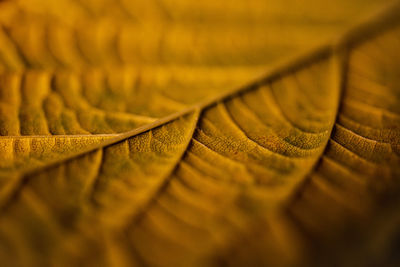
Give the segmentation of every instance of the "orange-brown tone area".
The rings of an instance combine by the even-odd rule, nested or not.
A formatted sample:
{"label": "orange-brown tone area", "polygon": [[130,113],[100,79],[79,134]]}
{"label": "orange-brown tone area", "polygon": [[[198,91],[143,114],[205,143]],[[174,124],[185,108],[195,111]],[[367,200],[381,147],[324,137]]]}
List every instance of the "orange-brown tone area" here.
{"label": "orange-brown tone area", "polygon": [[72,266],[398,266],[400,261],[400,3],[368,0],[300,1],[245,0],[241,1],[127,0],[0,0],[0,265],[5,267]]}

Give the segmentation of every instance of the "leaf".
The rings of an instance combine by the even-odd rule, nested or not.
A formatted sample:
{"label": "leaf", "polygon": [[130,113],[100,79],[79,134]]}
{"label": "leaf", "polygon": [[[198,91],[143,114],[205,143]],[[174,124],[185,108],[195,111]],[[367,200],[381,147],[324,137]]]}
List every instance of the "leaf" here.
{"label": "leaf", "polygon": [[185,68],[208,67],[218,67],[222,70],[228,66],[246,67],[269,64],[280,57],[317,45],[343,30],[356,18],[367,11],[376,9],[382,4],[378,1],[351,1],[337,0],[327,3],[312,0],[302,3],[292,0],[288,0],[270,3],[262,0],[238,1],[230,3],[216,3],[209,1],[126,1],[79,1],[61,0],[56,3],[48,0],[16,0],[2,2],[1,17],[4,39],[8,40],[7,44],[12,43],[14,47],[2,47],[9,58],[3,59],[5,66],[23,68],[24,64],[33,68],[48,68],[60,66],[70,69],[80,69],[89,66],[120,66],[125,64],[139,66],[180,66]]}
{"label": "leaf", "polygon": [[399,197],[399,121],[398,74],[399,4],[352,32],[333,47],[325,47],[308,56],[277,70],[264,79],[222,97],[194,106],[146,126],[114,137],[38,168],[1,174],[0,201],[0,257],[5,265],[39,266],[48,265],[82,266],[122,265],[186,266],[225,265],[320,266],[327,262],[340,266],[376,263],[389,264],[394,260],[398,217]]}
{"label": "leaf", "polygon": [[98,135],[94,136],[82,135],[73,135],[71,136],[53,136],[17,137],[0,137],[0,172],[12,172],[22,168],[24,169],[28,167],[30,168],[45,165],[58,158],[63,158],[69,155],[72,156],[78,151],[84,150],[91,146],[99,144],[106,140],[114,138],[119,135]]}
{"label": "leaf", "polygon": [[[184,87],[176,88],[170,95],[182,96],[179,101],[171,99],[163,94],[158,87],[147,90],[134,87],[138,78],[145,84],[154,83],[143,74],[140,79],[131,68],[124,68],[111,71],[93,70],[79,74],[66,71],[59,71],[52,73],[45,71],[27,71],[22,74],[6,72],[0,75],[1,82],[0,99],[0,134],[11,138],[0,138],[0,146],[7,160],[0,165],[1,169],[6,170],[23,166],[36,166],[39,160],[43,163],[64,156],[54,151],[64,152],[69,151],[73,154],[93,144],[150,123],[179,111],[196,102],[203,97],[217,92],[216,87],[212,87],[197,94],[192,94],[184,97],[184,88],[190,84],[190,80]],[[168,78],[166,71],[153,69],[153,74]],[[217,80],[220,72],[216,71],[212,83],[221,84],[225,78]],[[68,144],[65,140],[79,140],[79,145],[71,146],[67,149]],[[230,74],[239,77],[247,76],[241,74],[241,70],[232,70]],[[29,161],[24,157],[24,153],[35,160]],[[51,140],[56,145],[48,144],[44,140]],[[31,137],[20,138],[19,135]],[[9,141],[18,140],[15,144]]]}
{"label": "leaf", "polygon": [[[259,76],[277,60],[296,51],[300,51],[320,43],[344,28],[356,14],[367,9],[367,5],[337,0],[328,13],[321,13],[320,3],[299,6],[293,1],[271,4],[259,0],[225,4],[171,2],[167,3],[132,1],[74,1],[25,0],[21,1],[5,1],[0,4],[0,71],[0,135],[8,136],[31,135],[40,136],[38,142],[34,136],[26,140],[39,143],[43,140],[63,140],[65,138],[43,139],[42,135],[70,135],[73,140],[84,134],[112,134],[126,132],[217,96],[238,87]],[[26,166],[34,167],[39,160],[43,164],[61,157],[60,153],[53,153],[54,146],[41,145],[39,149],[29,156],[36,160],[26,161],[15,152],[1,168],[5,171]],[[73,154],[101,139],[95,136],[83,138],[89,143],[81,142],[79,147],[66,149]],[[2,139],[2,147],[11,148],[8,139]],[[370,9],[378,4],[371,0]],[[187,13],[193,14],[189,19]],[[222,19],[220,13],[226,14]]]}
{"label": "leaf", "polygon": [[[181,115],[171,116],[170,121],[140,133],[136,132],[118,138],[118,143],[108,145],[48,167],[3,178],[5,185],[2,196],[3,209],[0,224],[2,260],[17,261],[21,265],[124,265],[184,266],[222,264],[318,265],[328,260],[338,264],[387,260],[385,254],[372,244],[378,239],[390,249],[391,233],[397,229],[381,220],[383,214],[389,214],[389,218],[396,214],[399,170],[398,67],[397,43],[400,32],[398,24],[398,7],[358,30],[365,34],[351,35],[334,49],[323,49],[250,86],[215,101],[189,109]],[[330,255],[333,248],[337,256],[334,260]]]}
{"label": "leaf", "polygon": [[[187,146],[195,126],[198,114],[192,113],[154,130],[142,134],[105,149],[99,149],[68,164],[64,167],[51,170],[53,178],[57,180],[55,185],[59,190],[52,191],[48,200],[52,199],[53,208],[63,210],[59,215],[73,222],[80,217],[79,213],[87,208],[92,209],[96,207],[95,202],[102,202],[96,195],[95,191],[103,192],[104,183],[112,183],[107,186],[104,196],[106,202],[104,209],[96,212],[90,210],[85,216],[87,220],[81,223],[86,223],[90,220],[94,220],[96,215],[108,227],[118,222],[117,218],[132,216],[135,209],[139,209],[147,202],[146,198],[154,194],[163,182],[163,177],[173,170],[175,164],[179,161]],[[121,197],[136,203],[134,207],[126,206],[122,209],[116,211],[115,218],[108,218],[107,212],[113,209],[109,200],[117,201]],[[28,219],[26,226],[24,220],[20,220],[28,232],[35,229],[31,228],[33,220],[39,219],[38,223],[47,223],[36,217],[35,212],[31,213],[27,210],[22,211],[25,215],[20,214]],[[27,263],[22,259],[21,264],[31,264],[35,262],[40,265],[53,260],[58,261],[49,256],[47,260],[30,254]],[[46,190],[49,181],[46,175],[38,174],[43,178],[38,178],[39,185],[38,190]],[[143,178],[133,182],[131,190],[124,191],[123,183],[131,183],[130,179],[135,173]],[[106,179],[117,173],[122,180],[114,181]],[[27,201],[32,204],[36,203],[41,205],[33,199]],[[171,136],[175,137],[172,142],[166,142]],[[92,204],[85,207],[80,201]],[[65,206],[65,198],[69,199],[69,205]],[[6,219],[3,222],[7,225],[10,221]],[[52,237],[50,233],[49,238],[57,238],[58,234]],[[66,259],[65,263],[67,266],[70,260]],[[17,188],[18,184],[14,185],[10,188]],[[27,198],[34,197],[35,193]],[[43,212],[48,212],[46,207]],[[2,197],[4,201],[4,190]],[[9,181],[15,184],[16,181]],[[77,172],[81,173],[77,177]],[[128,194],[133,192],[138,194]],[[139,191],[134,192],[135,188]]]}
{"label": "leaf", "polygon": [[[205,109],[194,133],[197,117],[196,113],[187,115],[191,123],[185,125],[178,119],[164,126],[131,138],[122,143],[99,150],[81,158],[34,178],[29,178],[35,185],[31,195],[47,197],[38,201],[42,203],[54,203],[55,207],[48,207],[50,213],[61,218],[67,216],[72,220],[77,215],[78,224],[93,220],[103,221],[104,231],[118,232],[130,225],[132,219],[135,227],[131,226],[132,235],[136,237],[137,222],[144,216],[141,211],[146,208],[150,213],[158,197],[165,201],[167,206],[172,204],[163,194],[173,194],[175,198],[195,203],[197,198],[192,199],[183,184],[188,183],[202,183],[210,188],[202,193],[207,192],[220,203],[213,208],[208,204],[212,199],[197,200],[200,206],[191,208],[209,211],[206,215],[214,215],[213,223],[201,225],[203,220],[197,222],[196,227],[204,227],[202,238],[203,247],[197,246],[197,253],[193,255],[185,253],[189,264],[215,246],[212,236],[206,235],[208,231],[224,232],[217,212],[224,208],[231,219],[237,220],[236,225],[244,227],[249,223],[239,217],[246,215],[232,207],[232,201],[243,198],[251,208],[247,216],[252,217],[264,208],[271,209],[275,206],[271,201],[278,202],[287,195],[307,170],[311,168],[322,152],[334,119],[338,93],[338,84],[332,88],[330,76],[325,75],[332,68],[329,60],[324,58],[303,70],[295,71],[292,75],[242,94]],[[313,96],[316,90],[321,92],[316,103],[325,104],[321,116],[313,117],[315,109],[308,111],[309,101],[303,94],[303,89]],[[85,183],[97,179],[89,200],[88,214],[84,214],[86,207],[79,202],[88,187]],[[162,228],[164,223],[171,223],[170,218],[161,214],[157,204],[155,214]],[[179,254],[170,258],[176,260],[181,253],[181,249],[168,251],[163,257]],[[61,180],[58,188],[53,188],[48,177],[56,177]],[[65,189],[71,202],[72,207],[65,206],[63,193]],[[286,118],[300,115],[303,122],[296,127],[294,120]],[[198,164],[204,165],[203,170],[206,180],[202,181],[198,168]],[[311,78],[318,82],[312,87],[303,87]],[[76,196],[73,188],[68,189],[70,184],[77,186],[78,191]],[[82,169],[88,171],[77,177],[76,172]],[[270,126],[280,130],[277,134],[271,131]],[[215,186],[209,179],[220,180]],[[271,105],[271,110],[265,110],[265,104]],[[152,250],[153,255],[163,251]],[[293,112],[288,108],[295,103]],[[64,215],[70,211],[76,215]],[[168,247],[173,248],[175,239]],[[179,159],[186,150],[183,160]],[[179,243],[190,241],[182,239]],[[285,98],[291,94],[294,98]],[[296,99],[300,99],[302,103],[297,103]],[[112,210],[113,217],[108,216]],[[134,243],[142,241],[133,239]],[[252,120],[251,124],[243,123]],[[212,167],[211,162],[218,165]],[[85,181],[81,186],[79,181]]]}

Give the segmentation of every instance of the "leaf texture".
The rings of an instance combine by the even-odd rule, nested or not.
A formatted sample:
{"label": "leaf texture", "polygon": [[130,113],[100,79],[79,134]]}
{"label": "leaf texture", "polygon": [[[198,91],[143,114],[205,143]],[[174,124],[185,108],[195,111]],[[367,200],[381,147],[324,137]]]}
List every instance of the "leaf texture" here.
{"label": "leaf texture", "polygon": [[379,6],[379,1],[353,1],[338,0],[327,3],[312,0],[302,3],[291,0],[268,2],[260,0],[240,1],[233,3],[223,3],[173,0],[163,1],[128,1],[124,0],[112,1],[81,1],[61,0],[56,3],[48,0],[5,1],[2,5],[2,35],[6,42],[3,49],[5,54],[13,59],[3,58],[4,64],[8,68],[22,68],[26,65],[35,68],[48,68],[60,66],[70,69],[79,69],[86,66],[108,66],[128,64],[134,64],[141,67],[147,65],[176,65],[189,68],[199,66],[239,66],[264,65],[279,57],[303,48],[315,45],[348,26],[351,20],[359,14]]}
{"label": "leaf texture", "polygon": [[[72,223],[83,227],[88,230],[93,227],[90,222],[100,220],[103,229],[108,231],[124,223],[144,206],[152,195],[162,186],[164,179],[172,170],[184,152],[187,146],[195,126],[198,115],[194,113],[185,116],[171,123],[104,149],[97,150],[75,160],[60,168],[58,167],[49,170],[53,179],[49,180],[47,174],[37,173],[43,178],[34,179],[39,183],[34,186],[38,189],[46,191],[55,185],[57,189],[40,201],[50,201],[54,206],[45,208],[52,218],[54,226],[58,227],[59,219],[66,218]],[[31,216],[25,213],[30,211],[24,209],[25,204],[20,203],[14,213],[9,220],[4,217],[2,230],[8,228],[8,223],[12,223],[12,217],[17,216],[30,217],[27,221],[17,219],[22,225],[16,227],[27,227],[27,233],[33,231],[35,227],[32,220],[38,220],[37,223],[49,223],[44,221],[32,210]],[[45,259],[34,253],[29,253],[15,264],[27,265],[36,264],[41,265],[58,264],[59,259],[50,256]],[[78,263],[78,259],[66,251],[70,248],[54,247],[56,254],[67,252],[66,256],[62,255],[65,266]],[[71,232],[71,242],[72,247],[86,244],[91,239],[84,234],[80,237]],[[62,230],[60,227],[57,233],[43,236],[45,243],[51,244],[55,242],[61,245]],[[2,188],[19,188],[18,176],[15,181],[8,181],[13,184]],[[8,240],[12,243],[17,240],[7,238],[8,233],[13,233],[8,231],[3,233]],[[131,181],[132,175],[139,175],[143,178]],[[119,203],[123,205],[117,211],[113,205]],[[165,142],[171,136],[175,137],[173,142]],[[64,198],[69,198],[69,205],[65,206]],[[116,217],[110,218],[108,212],[113,212]],[[4,200],[8,191],[3,191],[2,199]],[[30,204],[39,203],[34,200],[27,200]],[[29,195],[35,197],[36,193],[34,189]],[[31,248],[28,240],[26,250]],[[126,184],[131,184],[129,188],[124,189]],[[78,178],[76,172],[81,173]],[[58,215],[52,213],[56,211]],[[46,228],[41,228],[46,232]],[[113,176],[117,174],[118,178]]]}
{"label": "leaf texture", "polygon": [[[33,170],[1,174],[0,201],[0,257],[6,266],[111,266],[212,266],[216,265],[327,266],[389,265],[395,263],[399,216],[400,139],[399,58],[397,51],[400,38],[399,4],[392,9],[345,38],[337,46],[324,48],[296,62],[249,86],[212,101],[196,105],[152,126],[113,137],[79,154]],[[64,94],[65,102],[72,94]]]}
{"label": "leaf texture", "polygon": [[[398,23],[388,29],[382,30],[379,34],[369,35],[368,39],[350,45],[340,106],[335,124],[325,151],[314,170],[305,178],[304,183],[286,205],[279,223],[290,225],[300,237],[310,244],[313,251],[307,265],[319,266],[329,264],[333,266],[366,266],[370,265],[393,266],[398,263],[398,248],[395,243],[398,237],[398,200],[400,169],[399,145],[400,141],[400,123],[398,109],[400,105],[398,85],[398,68],[399,60],[397,49],[400,38],[400,29]],[[265,253],[266,245],[272,243],[270,230],[264,232],[264,237],[255,235],[262,233],[262,223],[258,227],[243,236],[239,246],[233,246],[221,261],[231,265],[270,263],[273,256]],[[269,223],[279,229],[274,231],[280,233],[282,227],[276,222]],[[285,235],[290,237],[286,245],[293,241],[293,230]],[[243,249],[244,242],[248,242],[247,249]]]}
{"label": "leaf texture", "polygon": [[[112,134],[125,132],[142,126],[237,87],[261,75],[278,59],[313,46],[330,37],[346,26],[355,14],[379,4],[373,1],[368,5],[337,0],[327,14],[321,12],[320,4],[310,0],[310,5],[298,5],[295,0],[272,4],[257,0],[225,4],[207,2],[201,3],[181,1],[152,1],[145,3],[138,1],[81,1],[15,0],[0,2],[0,135],[8,136],[31,135],[68,135],[95,134]],[[46,154],[51,154],[52,146],[42,146]],[[9,169],[19,164],[11,162],[4,167]],[[86,147],[99,138],[95,136]],[[74,151],[83,151],[83,145]],[[21,158],[16,160],[27,166]],[[54,160],[60,157],[53,153]]]}
{"label": "leaf texture", "polygon": [[[59,203],[62,207],[49,207],[49,214],[62,212],[54,217],[65,218],[64,209],[82,214],[70,223],[85,224],[94,217],[103,223],[99,231],[110,231],[111,237],[127,228],[132,239],[132,247],[137,247],[138,253],[144,261],[154,264],[161,261],[167,265],[194,265],[227,241],[231,233],[247,226],[262,209],[272,210],[290,194],[295,186],[317,161],[328,139],[334,121],[339,90],[338,83],[332,80],[335,64],[324,56],[309,66],[290,72],[282,77],[215,104],[203,111],[198,123],[196,114],[187,115],[192,123],[184,123],[179,119],[152,131],[133,137],[122,143],[98,150],[69,163],[41,173],[36,177],[23,177],[29,181],[25,188],[42,203]],[[79,184],[79,180],[90,181],[96,179],[86,208],[82,201],[81,190],[85,190],[86,185],[79,186],[75,196],[70,186]],[[75,206],[64,208],[65,189]],[[234,205],[242,199],[251,209]],[[60,181],[60,186],[53,187],[49,177]],[[83,168],[89,172],[78,177],[75,172]],[[187,217],[188,210],[203,217]],[[165,242],[165,246],[157,248],[152,242]],[[307,98],[308,94],[314,96],[316,91],[321,92],[316,99]],[[314,87],[306,86],[310,79],[315,80]],[[182,230],[193,237],[185,239]]]}
{"label": "leaf texture", "polygon": [[97,135],[95,136],[81,135],[64,136],[36,136],[32,137],[28,136],[18,137],[0,137],[0,168],[1,172],[12,172],[22,168],[28,168],[36,167],[47,164],[56,158],[63,158],[69,155],[73,155],[78,151],[84,150],[91,146],[101,144],[103,141],[114,138],[119,135]]}

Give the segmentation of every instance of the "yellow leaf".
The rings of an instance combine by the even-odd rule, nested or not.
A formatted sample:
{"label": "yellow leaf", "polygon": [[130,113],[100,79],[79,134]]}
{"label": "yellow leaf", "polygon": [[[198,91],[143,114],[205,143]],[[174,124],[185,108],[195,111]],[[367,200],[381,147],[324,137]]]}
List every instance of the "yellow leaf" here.
{"label": "yellow leaf", "polygon": [[[161,119],[100,141],[95,144],[72,151],[63,157],[53,156],[62,153],[57,145],[53,155],[45,152],[31,158],[50,157],[50,164],[17,171],[13,168],[0,174],[0,257],[5,265],[40,266],[211,266],[215,265],[262,266],[323,266],[327,263],[337,266],[347,266],[376,264],[391,265],[395,258],[399,216],[400,138],[399,58],[400,6],[398,2],[381,14],[342,36],[336,44],[325,46],[308,55],[275,70],[269,75],[243,88],[227,92],[224,96],[205,101],[181,92],[176,95],[191,98],[173,111],[160,111],[160,107],[170,108],[179,103],[163,100],[145,108],[135,105],[138,111],[134,116],[148,116],[144,112],[161,112]],[[118,107],[128,107],[124,99],[107,101],[95,81],[88,94],[101,103],[101,108],[91,107],[83,97],[80,82],[71,82],[74,72],[61,72],[60,77],[68,77],[57,85],[57,78],[50,84],[74,113],[81,128],[89,133],[120,132],[110,124],[106,128],[107,116],[116,116]],[[67,128],[57,118],[63,111],[57,103],[41,110],[40,105],[47,88],[35,91],[25,90],[27,103],[16,111],[14,105],[4,105],[4,131],[26,130],[28,134],[49,135],[45,142],[56,142],[63,138],[70,142],[74,136],[55,137],[48,134]],[[31,88],[46,88],[48,72],[35,70],[31,79],[43,85]],[[88,1],[86,7],[96,15],[102,12],[102,4]],[[5,161],[17,152],[5,144]],[[21,116],[22,109],[26,117],[19,122],[7,116]],[[144,4],[144,11],[160,11]],[[12,93],[3,95],[8,99],[18,99]],[[101,118],[94,116],[92,112],[104,114]],[[79,130],[76,123],[68,129]],[[93,60],[98,58],[93,48]],[[18,137],[7,137],[14,142]]]}
{"label": "yellow leaf", "polygon": [[[300,4],[292,0],[269,3],[262,0],[240,1],[229,3],[170,1],[164,3],[136,1],[84,1],[15,0],[0,2],[0,135],[8,136],[31,135],[51,135],[110,134],[125,132],[147,124],[190,106],[215,97],[247,83],[271,68],[276,61],[319,44],[343,29],[362,13],[379,5],[375,0],[367,5],[362,1],[349,2],[338,0],[328,4],[309,0],[310,4]],[[53,148],[44,146],[45,151]],[[16,159],[23,165],[23,159]],[[53,153],[54,160],[59,157]]]}

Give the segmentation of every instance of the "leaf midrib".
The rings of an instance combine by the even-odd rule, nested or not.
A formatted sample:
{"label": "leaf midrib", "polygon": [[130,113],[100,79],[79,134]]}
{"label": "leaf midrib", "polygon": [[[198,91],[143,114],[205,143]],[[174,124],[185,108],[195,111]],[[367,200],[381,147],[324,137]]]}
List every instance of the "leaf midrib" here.
{"label": "leaf midrib", "polygon": [[[376,33],[383,29],[386,30],[392,25],[391,22],[399,20],[398,13],[400,10],[400,1],[396,0],[382,9],[346,30],[340,37],[332,40],[308,51],[277,63],[264,76],[241,87],[229,91],[164,117],[153,122],[139,127],[127,132],[118,134],[96,135],[77,135],[82,137],[99,136],[116,136],[100,143],[91,145],[80,151],[66,157],[50,161],[44,166],[23,169],[14,175],[19,178],[14,182],[21,185],[25,177],[39,173],[60,163],[68,161],[94,151],[114,144],[161,126],[178,118],[187,114],[198,111],[201,113],[206,108],[245,92],[250,91],[259,86],[273,80],[278,77],[301,67],[322,57],[335,55],[336,53],[346,51],[348,47]],[[4,196],[0,195],[0,210],[4,207],[15,190]],[[29,136],[23,137],[19,136],[15,138],[28,138],[37,137],[42,138],[43,136]],[[64,137],[73,137],[73,135],[61,135]],[[11,135],[5,138],[13,138]],[[51,138],[52,136],[45,137]]]}

